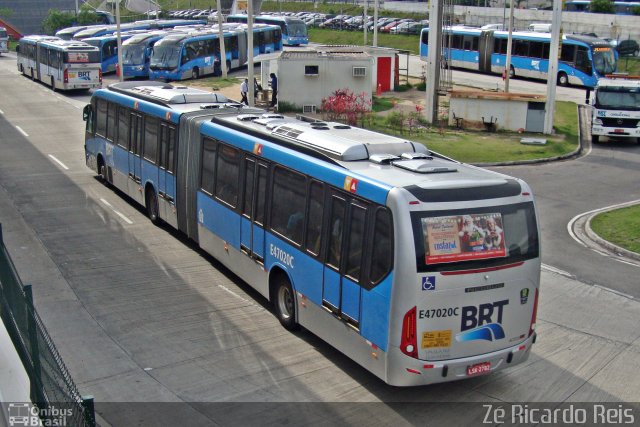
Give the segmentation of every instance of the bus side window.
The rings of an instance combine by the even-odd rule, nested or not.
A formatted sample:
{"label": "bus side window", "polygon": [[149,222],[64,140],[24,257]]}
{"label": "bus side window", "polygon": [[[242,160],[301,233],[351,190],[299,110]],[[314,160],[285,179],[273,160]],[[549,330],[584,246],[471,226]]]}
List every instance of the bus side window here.
{"label": "bus side window", "polygon": [[158,163],[157,162],[158,146],[158,131],[159,119],[148,116],[145,119],[145,134],[144,141],[143,154],[144,158],[154,164]]}
{"label": "bus side window", "polygon": [[94,110],[93,105],[89,104],[84,107],[83,112],[83,120],[86,121],[86,132],[93,134],[94,132]]}
{"label": "bus side window", "polygon": [[216,173],[215,196],[226,203],[235,208],[238,202],[239,182],[240,154],[238,150],[229,146],[221,145],[218,152],[216,168]]}
{"label": "bus side window", "polygon": [[357,282],[359,282],[361,273],[362,255],[364,250],[364,245],[366,209],[355,204],[351,204],[349,232],[348,237],[348,245],[346,261],[345,275]]}
{"label": "bus side window", "polygon": [[384,208],[379,208],[375,213],[375,219],[373,227],[373,233],[372,244],[369,245],[371,253],[370,257],[371,261],[369,272],[369,286],[372,287],[381,282],[391,270],[393,261],[393,238],[391,218],[389,210]]}
{"label": "bus side window", "polygon": [[320,254],[321,247],[322,229],[323,219],[324,189],[323,184],[317,181],[312,181],[310,185],[308,209],[308,218],[306,242],[307,242],[307,251],[316,256]]}
{"label": "bus side window", "polygon": [[118,132],[117,145],[127,150],[129,146],[129,138],[128,140],[129,132],[129,111],[127,108],[120,106],[118,112]]}
{"label": "bus side window", "polygon": [[303,244],[306,196],[306,177],[300,174],[278,166],[274,171],[273,182],[273,191],[271,215],[271,220],[270,224],[272,229],[283,236],[300,245]]}
{"label": "bus side window", "polygon": [[215,171],[215,161],[217,145],[217,142],[206,137],[203,142],[202,162],[201,177],[201,189],[210,195],[213,195]]}
{"label": "bus side window", "polygon": [[113,142],[115,141],[117,122],[116,124],[117,110],[117,105],[112,103],[108,103],[107,123],[106,136],[109,141]]}
{"label": "bus side window", "polygon": [[108,105],[106,101],[99,98],[96,102],[97,119],[96,120],[96,134],[101,136],[106,137],[107,121]]}

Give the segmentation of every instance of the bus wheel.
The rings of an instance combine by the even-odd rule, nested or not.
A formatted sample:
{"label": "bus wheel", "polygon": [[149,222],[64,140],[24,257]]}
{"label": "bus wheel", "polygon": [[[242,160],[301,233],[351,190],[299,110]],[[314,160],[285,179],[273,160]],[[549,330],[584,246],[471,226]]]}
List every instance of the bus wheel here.
{"label": "bus wheel", "polygon": [[563,72],[560,72],[558,75],[557,82],[559,85],[564,86],[568,86],[569,83],[567,74]]}
{"label": "bus wheel", "polygon": [[194,79],[194,80],[199,78],[199,70],[196,66],[192,71],[192,79]]}
{"label": "bus wheel", "polygon": [[56,91],[55,80],[53,76],[51,76],[51,84],[52,90],[55,92]]}
{"label": "bus wheel", "polygon": [[512,79],[516,77],[516,75],[514,67],[511,64],[509,72],[509,78]]}
{"label": "bus wheel", "polygon": [[101,156],[99,156],[97,162],[97,168],[98,176],[99,174],[101,180],[105,185],[108,184],[107,175],[107,169]]}
{"label": "bus wheel", "polygon": [[591,141],[594,145],[595,144],[599,143],[599,135],[592,135],[591,137]]}
{"label": "bus wheel", "polygon": [[284,328],[288,330],[295,330],[299,327],[295,319],[295,301],[293,291],[290,283],[286,276],[282,273],[277,279],[275,291],[275,309],[278,319]]}
{"label": "bus wheel", "polygon": [[152,223],[156,225],[159,223],[158,208],[158,201],[155,192],[152,188],[149,188],[146,193],[146,202],[147,212],[148,216]]}

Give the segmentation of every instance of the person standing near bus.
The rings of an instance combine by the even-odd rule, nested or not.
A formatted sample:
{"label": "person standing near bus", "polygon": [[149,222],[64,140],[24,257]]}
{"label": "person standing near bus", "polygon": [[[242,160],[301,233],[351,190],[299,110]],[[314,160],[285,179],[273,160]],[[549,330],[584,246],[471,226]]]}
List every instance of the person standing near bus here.
{"label": "person standing near bus", "polygon": [[270,73],[270,77],[271,79],[270,83],[272,91],[272,96],[271,100],[270,107],[275,107],[277,103],[278,81],[278,80],[275,74],[276,73]]}
{"label": "person standing near bus", "polygon": [[248,79],[245,78],[240,87],[241,95],[242,98],[240,102],[246,105],[249,105],[247,96],[248,92]]}

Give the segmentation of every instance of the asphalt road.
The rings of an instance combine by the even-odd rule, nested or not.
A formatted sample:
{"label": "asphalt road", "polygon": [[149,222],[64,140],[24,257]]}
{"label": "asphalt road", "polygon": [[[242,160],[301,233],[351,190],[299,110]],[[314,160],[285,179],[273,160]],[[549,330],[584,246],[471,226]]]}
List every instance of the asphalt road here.
{"label": "asphalt road", "polygon": [[[640,198],[637,182],[640,145],[603,144],[583,158],[557,163],[496,169],[527,179],[537,196],[543,246],[542,288],[537,327],[539,339],[526,363],[493,375],[441,385],[403,389],[389,387],[307,331],[292,334],[282,329],[262,298],[216,262],[173,231],[153,226],[141,211],[117,193],[99,183],[84,164],[82,108],[87,95],[62,95],[17,74],[14,58],[0,56],[0,213],[4,238],[24,282],[32,284],[37,307],[82,394],[94,395],[101,425],[195,425],[262,424],[481,425],[487,410],[482,404],[508,406],[508,402],[545,402],[551,407],[580,402],[640,402],[640,297],[637,268],[584,248],[567,233],[567,222],[578,214],[613,204]],[[634,421],[640,422],[640,409],[636,407]]]}

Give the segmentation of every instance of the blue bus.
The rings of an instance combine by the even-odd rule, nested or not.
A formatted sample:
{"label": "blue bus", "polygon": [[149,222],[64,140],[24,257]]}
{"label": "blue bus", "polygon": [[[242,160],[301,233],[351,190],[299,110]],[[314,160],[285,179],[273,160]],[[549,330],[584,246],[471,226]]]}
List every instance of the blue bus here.
{"label": "blue bus", "polygon": [[[112,34],[102,36],[85,38],[82,41],[98,48],[100,52],[100,58],[102,73],[104,74],[114,72],[116,71],[116,66],[118,62],[117,41],[117,35]],[[135,33],[121,33],[121,41],[123,42],[134,36]]]}
{"label": "blue bus", "polygon": [[124,79],[131,78],[149,77],[149,64],[152,51],[156,42],[171,32],[160,30],[135,35],[122,43],[123,69],[123,75]]}
{"label": "blue bus", "polygon": [[523,180],[459,163],[428,150],[425,145],[338,123],[301,121],[234,103],[213,93],[155,82],[124,82],[96,91],[84,111],[86,165],[105,182],[131,197],[146,210],[151,222],[163,222],[183,233],[273,303],[275,315],[286,329],[306,328],[391,385],[408,386],[450,381],[494,372],[527,360],[536,337],[535,329],[541,267],[539,235],[532,192]]}
{"label": "blue bus", "polygon": [[[167,29],[185,26],[205,25],[208,21],[204,20],[196,20],[176,19],[174,20],[143,20],[121,24],[120,28],[121,32],[136,30],[146,30]],[[117,31],[117,25],[91,25],[79,31],[74,31],[72,27],[58,31],[62,36],[66,37],[73,32],[72,38],[76,40],[82,40],[86,38],[115,34]]]}
{"label": "blue bus", "polygon": [[[171,34],[156,42],[150,59],[149,72],[149,78],[155,80],[175,81],[190,78],[196,79],[204,75],[212,74],[221,75],[219,39],[218,30],[212,29],[207,31],[194,32],[185,34]],[[247,30],[239,27],[224,30],[225,49],[227,70],[239,68],[246,64],[248,56]],[[279,27],[273,26],[258,26],[254,31],[254,55],[269,50],[279,52],[282,48],[282,40]]]}
{"label": "blue bus", "polygon": [[[295,46],[309,43],[308,37],[307,26],[301,19],[293,17],[283,16],[258,15],[254,17],[254,23],[259,23],[279,26],[281,30],[283,42],[284,45]],[[227,22],[232,22],[247,23],[247,15],[243,14],[237,14],[227,16]]]}
{"label": "blue bus", "polygon": [[[505,70],[508,38],[508,31],[485,30],[460,26],[445,29],[443,33],[444,46],[442,56],[452,67],[463,68],[482,72],[500,74]],[[566,86],[570,84],[591,87],[595,86],[599,78],[616,71],[617,57],[612,47],[604,40],[590,36],[578,35],[564,35],[562,39],[557,78],[558,84]],[[510,73],[510,77],[518,76],[546,80],[547,76],[551,37],[550,33],[532,32],[513,32]],[[428,54],[428,28],[422,30],[420,42],[420,56],[425,61]]]}

